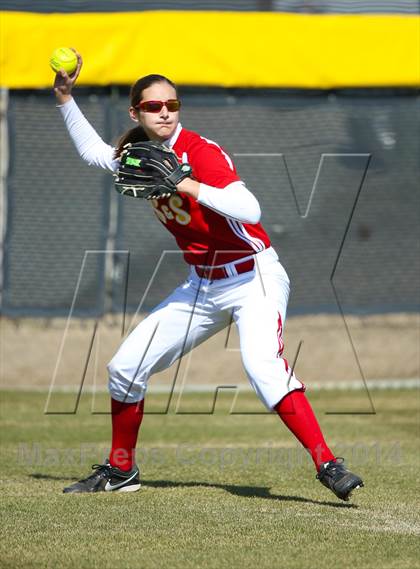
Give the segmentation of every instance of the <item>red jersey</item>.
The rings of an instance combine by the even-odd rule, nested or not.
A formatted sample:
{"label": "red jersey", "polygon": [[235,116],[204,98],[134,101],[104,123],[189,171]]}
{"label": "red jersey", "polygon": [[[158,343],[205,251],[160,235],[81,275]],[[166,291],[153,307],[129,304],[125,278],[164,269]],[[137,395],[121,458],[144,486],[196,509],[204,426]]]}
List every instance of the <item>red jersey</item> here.
{"label": "red jersey", "polygon": [[[186,262],[192,265],[205,265],[209,266],[225,264],[264,250],[270,246],[270,240],[261,224],[249,224],[240,222],[216,212],[199,203],[189,195],[176,193],[170,197],[152,201],[154,211],[160,221],[174,236],[178,245],[183,252]],[[196,133],[182,128],[172,147],[181,161],[190,163],[194,179],[205,184],[218,188],[223,188],[234,182],[240,181],[232,161],[223,149],[215,143],[202,137]]]}

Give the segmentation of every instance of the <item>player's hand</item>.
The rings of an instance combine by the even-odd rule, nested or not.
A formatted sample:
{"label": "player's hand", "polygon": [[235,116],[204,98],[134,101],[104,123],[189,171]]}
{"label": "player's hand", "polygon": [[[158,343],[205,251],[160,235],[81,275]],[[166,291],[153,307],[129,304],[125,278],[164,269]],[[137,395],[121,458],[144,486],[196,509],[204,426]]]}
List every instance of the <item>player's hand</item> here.
{"label": "player's hand", "polygon": [[195,199],[197,199],[199,194],[200,184],[196,181],[190,178],[186,178],[177,184],[177,190],[182,193],[189,195]]}
{"label": "player's hand", "polygon": [[80,73],[83,62],[81,55],[73,48],[71,48],[75,53],[77,57],[77,66],[75,71],[70,75],[63,69],[59,70],[55,76],[54,87],[54,91],[57,98],[59,104],[63,104],[71,99],[71,95],[73,87]]}

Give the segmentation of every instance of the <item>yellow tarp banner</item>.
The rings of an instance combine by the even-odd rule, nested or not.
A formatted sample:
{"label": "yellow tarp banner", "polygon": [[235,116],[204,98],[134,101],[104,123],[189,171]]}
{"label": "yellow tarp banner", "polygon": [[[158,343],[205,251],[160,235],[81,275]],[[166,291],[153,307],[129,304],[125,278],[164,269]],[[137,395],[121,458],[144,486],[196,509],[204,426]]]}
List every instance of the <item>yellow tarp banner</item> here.
{"label": "yellow tarp banner", "polygon": [[73,46],[83,55],[84,65],[78,84],[89,85],[130,84],[140,76],[150,73],[162,73],[179,84],[248,87],[274,87],[329,88],[375,86],[420,86],[420,18],[416,16],[382,15],[310,15],[280,13],[149,11],[150,12],[45,14],[14,12],[0,12],[1,51],[0,56],[0,85],[11,88],[35,88],[50,86],[54,76],[48,65],[50,55],[55,47]]}

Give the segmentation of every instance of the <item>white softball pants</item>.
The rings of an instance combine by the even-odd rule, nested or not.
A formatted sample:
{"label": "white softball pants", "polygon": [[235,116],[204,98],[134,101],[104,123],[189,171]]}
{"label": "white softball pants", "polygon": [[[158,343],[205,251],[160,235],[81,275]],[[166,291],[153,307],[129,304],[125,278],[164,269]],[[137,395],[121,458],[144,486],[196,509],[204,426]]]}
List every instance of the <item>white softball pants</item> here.
{"label": "white softball pants", "polygon": [[256,265],[254,271],[223,279],[211,281],[198,277],[193,267],[187,280],[178,287],[139,324],[125,340],[109,364],[109,390],[112,398],[129,403],[136,402],[144,398],[150,376],[167,368],[180,357],[228,325],[232,317],[238,328],[242,361],[251,385],[267,408],[272,408],[289,392],[304,387],[294,375],[286,362],[281,356],[283,349],[282,335],[289,293],[289,279],[273,247],[254,255]]}

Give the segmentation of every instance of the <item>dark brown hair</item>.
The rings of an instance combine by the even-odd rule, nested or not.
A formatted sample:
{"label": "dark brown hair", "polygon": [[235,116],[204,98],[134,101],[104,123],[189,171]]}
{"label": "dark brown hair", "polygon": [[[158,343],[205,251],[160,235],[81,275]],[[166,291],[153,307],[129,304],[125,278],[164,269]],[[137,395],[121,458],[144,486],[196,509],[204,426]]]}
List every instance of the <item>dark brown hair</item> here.
{"label": "dark brown hair", "polygon": [[[155,83],[166,82],[174,88],[178,96],[176,85],[165,76],[157,74],[150,74],[139,79],[133,84],[130,90],[130,106],[135,107],[138,105],[142,98],[143,91]],[[141,142],[149,140],[148,136],[142,126],[139,125],[125,132],[118,140],[115,153],[115,158],[119,157],[123,149],[124,145],[130,142]]]}

